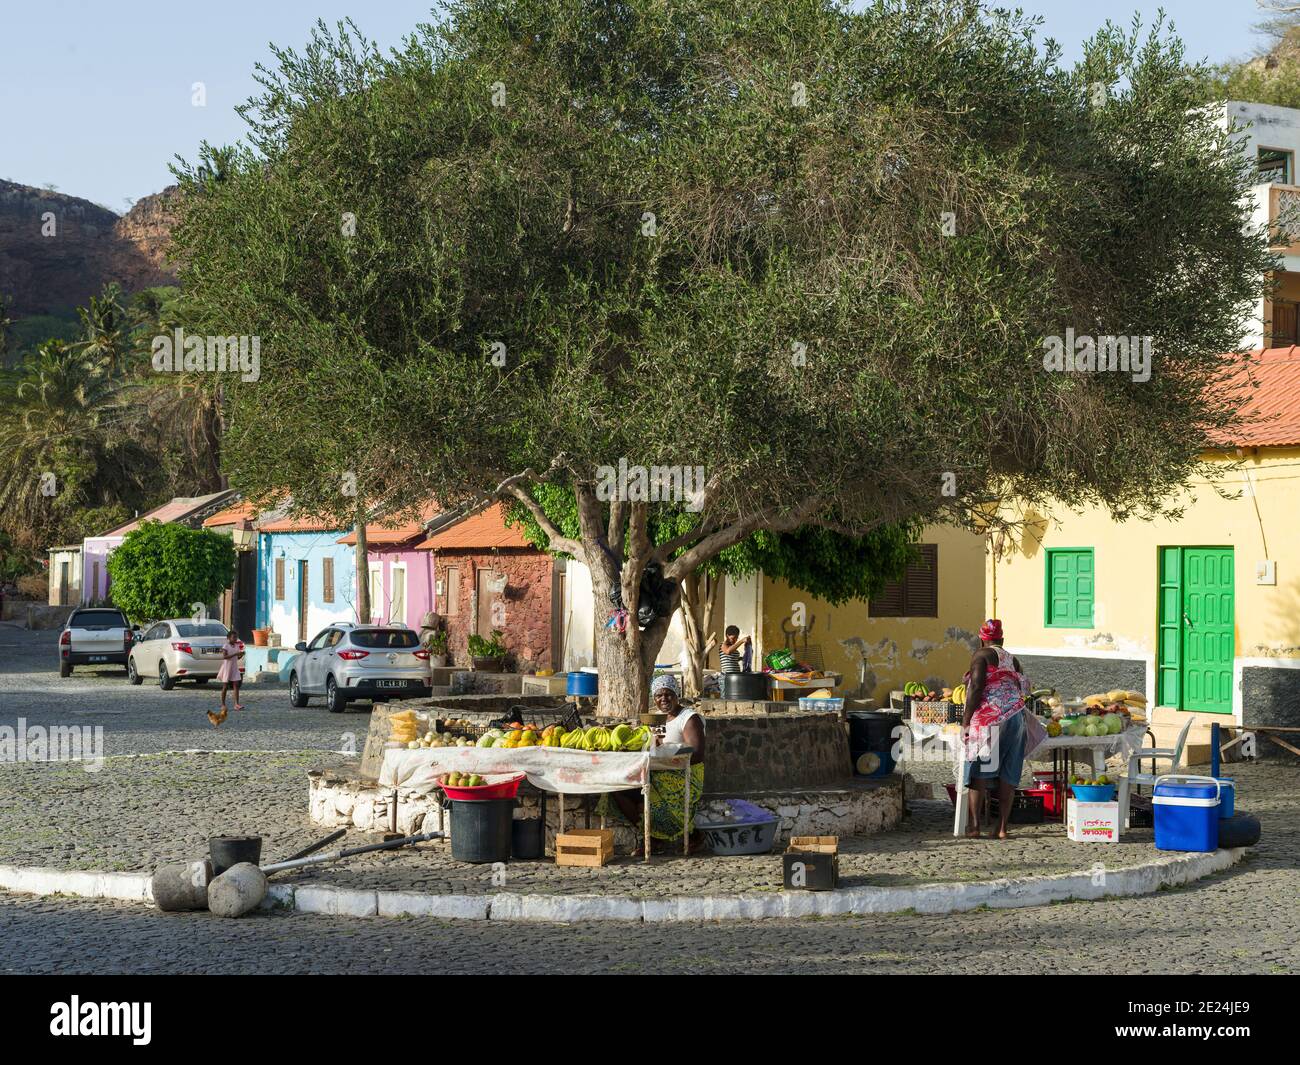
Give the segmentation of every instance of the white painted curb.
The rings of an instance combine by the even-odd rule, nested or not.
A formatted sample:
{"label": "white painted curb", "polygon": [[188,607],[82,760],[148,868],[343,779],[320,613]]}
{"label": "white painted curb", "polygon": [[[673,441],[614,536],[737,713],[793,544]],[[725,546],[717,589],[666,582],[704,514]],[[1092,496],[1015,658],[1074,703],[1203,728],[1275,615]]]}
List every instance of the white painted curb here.
{"label": "white painted curb", "polygon": [[[506,892],[489,895],[439,895],[416,892],[356,889],[327,884],[272,884],[261,908],[338,916],[371,917],[432,917],[448,919],[555,922],[600,920],[652,922],[777,919],[909,912],[942,915],[981,907],[1012,908],[1046,905],[1055,902],[1150,894],[1223,871],[1242,860],[1245,848],[1162,857],[1146,864],[1119,869],[969,883],[941,883],[904,888],[861,887],[819,892],[753,892],[731,895],[643,899],[627,896],[514,894]],[[39,896],[65,895],[139,902],[151,902],[150,876],[145,874],[67,870],[0,865],[0,889]]]}

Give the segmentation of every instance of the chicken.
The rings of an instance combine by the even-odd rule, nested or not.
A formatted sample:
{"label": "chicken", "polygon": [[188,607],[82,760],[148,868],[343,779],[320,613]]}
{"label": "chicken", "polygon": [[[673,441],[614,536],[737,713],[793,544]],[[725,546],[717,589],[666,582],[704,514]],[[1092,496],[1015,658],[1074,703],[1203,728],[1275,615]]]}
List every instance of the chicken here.
{"label": "chicken", "polygon": [[215,713],[211,711],[207,711],[207,717],[209,721],[214,728],[219,727],[225,720],[228,713],[227,709],[223,706],[219,712]]}

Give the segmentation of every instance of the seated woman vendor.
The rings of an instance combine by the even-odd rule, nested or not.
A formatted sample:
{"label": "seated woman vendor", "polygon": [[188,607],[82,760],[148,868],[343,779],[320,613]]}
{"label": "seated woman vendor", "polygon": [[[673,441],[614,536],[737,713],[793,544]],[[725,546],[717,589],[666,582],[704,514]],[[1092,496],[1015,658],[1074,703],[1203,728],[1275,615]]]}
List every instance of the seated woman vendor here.
{"label": "seated woman vendor", "polygon": [[[691,707],[681,703],[679,686],[675,676],[661,675],[652,680],[651,699],[654,710],[667,715],[663,742],[687,745],[693,748],[690,763],[690,802],[689,815],[684,810],[685,775],[679,770],[653,770],[649,780],[650,833],[653,840],[680,846],[684,832],[691,832],[691,851],[702,845],[702,839],[693,829],[696,811],[704,789],[704,762],[706,751],[705,720]],[[619,813],[639,829],[644,823],[644,810],[641,791],[633,790],[612,793],[611,797]]]}

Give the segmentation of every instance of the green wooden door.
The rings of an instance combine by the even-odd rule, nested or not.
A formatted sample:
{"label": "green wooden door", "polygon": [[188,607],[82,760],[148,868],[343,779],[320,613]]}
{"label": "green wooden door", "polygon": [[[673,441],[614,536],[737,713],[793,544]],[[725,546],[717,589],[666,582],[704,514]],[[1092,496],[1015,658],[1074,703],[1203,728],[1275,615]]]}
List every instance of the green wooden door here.
{"label": "green wooden door", "polygon": [[1229,548],[1185,548],[1184,553],[1184,586],[1183,595],[1186,631],[1184,640],[1183,687],[1182,709],[1223,713],[1231,712],[1234,639],[1234,595],[1233,550]]}
{"label": "green wooden door", "polygon": [[1160,549],[1159,571],[1158,652],[1158,703],[1183,710],[1222,713],[1231,713],[1234,646],[1234,557],[1232,548],[1172,547]]}

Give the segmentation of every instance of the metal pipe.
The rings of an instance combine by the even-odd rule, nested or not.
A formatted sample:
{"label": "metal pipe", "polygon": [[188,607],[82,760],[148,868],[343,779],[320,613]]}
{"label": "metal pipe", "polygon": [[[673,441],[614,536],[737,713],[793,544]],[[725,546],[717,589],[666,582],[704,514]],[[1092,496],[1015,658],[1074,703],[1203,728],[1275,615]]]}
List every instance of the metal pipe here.
{"label": "metal pipe", "polygon": [[316,842],[284,859],[284,861],[293,861],[314,853],[324,847],[345,835],[348,830],[344,828],[336,831]]}
{"label": "metal pipe", "polygon": [[396,840],[324,853],[296,859],[292,859],[262,867],[263,873],[268,874],[279,871],[338,860],[365,853],[395,849],[411,844],[447,837],[444,832],[436,831],[401,838]]}

